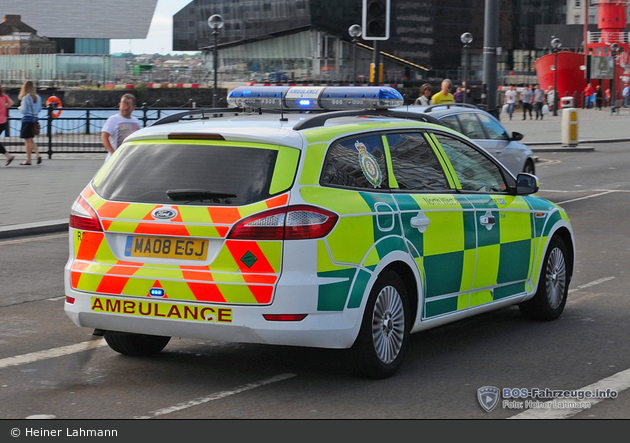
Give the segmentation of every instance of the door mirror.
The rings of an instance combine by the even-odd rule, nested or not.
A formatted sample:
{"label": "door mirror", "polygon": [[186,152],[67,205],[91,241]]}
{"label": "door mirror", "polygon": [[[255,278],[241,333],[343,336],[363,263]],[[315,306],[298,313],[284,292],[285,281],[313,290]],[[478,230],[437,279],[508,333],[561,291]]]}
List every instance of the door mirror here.
{"label": "door mirror", "polygon": [[515,141],[519,141],[523,139],[524,135],[521,133],[515,131],[513,132],[512,133],[511,140]]}
{"label": "door mirror", "polygon": [[539,188],[539,181],[537,177],[531,174],[527,173],[519,173],[517,177],[517,181],[516,192],[517,195],[528,195],[533,194],[538,192]]}

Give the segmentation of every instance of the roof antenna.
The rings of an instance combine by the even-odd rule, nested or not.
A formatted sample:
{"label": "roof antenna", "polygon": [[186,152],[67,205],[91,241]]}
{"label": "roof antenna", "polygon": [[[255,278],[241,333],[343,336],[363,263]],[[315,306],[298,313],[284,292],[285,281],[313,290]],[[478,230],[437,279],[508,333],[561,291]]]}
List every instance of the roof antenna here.
{"label": "roof antenna", "polygon": [[280,102],[281,108],[281,116],[280,121],[283,122],[288,122],[288,118],[285,118],[284,115],[283,98],[282,92],[280,98],[281,98]]}

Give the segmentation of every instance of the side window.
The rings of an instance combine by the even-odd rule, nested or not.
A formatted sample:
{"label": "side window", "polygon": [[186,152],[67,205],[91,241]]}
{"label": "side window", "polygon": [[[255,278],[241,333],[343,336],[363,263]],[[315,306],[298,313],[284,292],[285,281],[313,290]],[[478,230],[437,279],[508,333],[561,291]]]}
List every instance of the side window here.
{"label": "side window", "polygon": [[450,189],[443,170],[435,153],[422,134],[418,133],[406,133],[402,134],[392,134],[386,135],[392,161],[393,173],[400,190],[421,191],[442,191]]}
{"label": "side window", "polygon": [[361,136],[344,139],[333,143],[327,152],[322,171],[321,184],[339,187],[388,190],[388,181],[386,161],[381,135],[371,135],[369,136]]}
{"label": "side window", "polygon": [[500,168],[481,152],[472,146],[467,144],[460,140],[452,137],[440,134],[435,134],[435,136],[445,152],[454,168],[463,190],[467,191],[490,192],[507,192],[508,189],[502,174]]}
{"label": "side window", "polygon": [[446,126],[456,131],[461,133],[462,131],[459,121],[455,115],[449,115],[451,116],[446,116],[440,119]]}
{"label": "side window", "polygon": [[488,138],[494,140],[505,140],[508,138],[505,129],[495,120],[489,116],[481,113],[477,115],[488,135]]}
{"label": "side window", "polygon": [[462,133],[468,137],[472,139],[485,139],[486,137],[485,133],[481,124],[477,118],[473,113],[462,113],[458,115],[462,129]]}

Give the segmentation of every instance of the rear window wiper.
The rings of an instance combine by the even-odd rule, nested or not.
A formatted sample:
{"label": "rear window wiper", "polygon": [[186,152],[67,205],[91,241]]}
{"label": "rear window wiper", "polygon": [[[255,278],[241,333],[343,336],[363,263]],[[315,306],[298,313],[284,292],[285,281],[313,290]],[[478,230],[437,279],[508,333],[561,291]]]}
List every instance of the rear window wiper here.
{"label": "rear window wiper", "polygon": [[176,189],[174,190],[167,190],[166,193],[170,200],[180,201],[184,200],[189,201],[220,200],[227,199],[236,198],[237,196],[231,193],[224,193],[207,190],[193,189]]}

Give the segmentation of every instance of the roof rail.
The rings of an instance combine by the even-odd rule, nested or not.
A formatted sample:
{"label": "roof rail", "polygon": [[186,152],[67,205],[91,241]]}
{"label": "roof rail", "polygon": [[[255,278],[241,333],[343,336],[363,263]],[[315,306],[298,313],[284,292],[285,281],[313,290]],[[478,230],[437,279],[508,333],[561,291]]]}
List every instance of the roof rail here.
{"label": "roof rail", "polygon": [[[206,109],[202,108],[199,108],[182,112],[164,117],[154,122],[151,126],[162,125],[162,124],[175,123],[184,120],[206,119],[225,116],[223,114],[233,114],[238,115],[238,113],[244,111],[240,108],[212,108]],[[199,116],[198,118],[194,118],[195,116]],[[192,117],[187,119],[184,117]]]}
{"label": "roof rail", "polygon": [[472,104],[464,103],[442,103],[444,104],[440,104],[432,105],[423,110],[423,112],[430,112],[435,109],[440,108],[444,108],[445,106],[448,110],[451,107],[462,107],[475,109],[479,109],[478,107]]}
{"label": "roof rail", "polygon": [[418,121],[436,124],[444,127],[444,123],[434,117],[420,113],[409,112],[387,109],[366,109],[364,110],[356,110],[329,112],[315,115],[299,122],[293,126],[293,130],[301,130],[324,126],[329,119],[345,117],[360,116],[383,117],[398,118]]}

